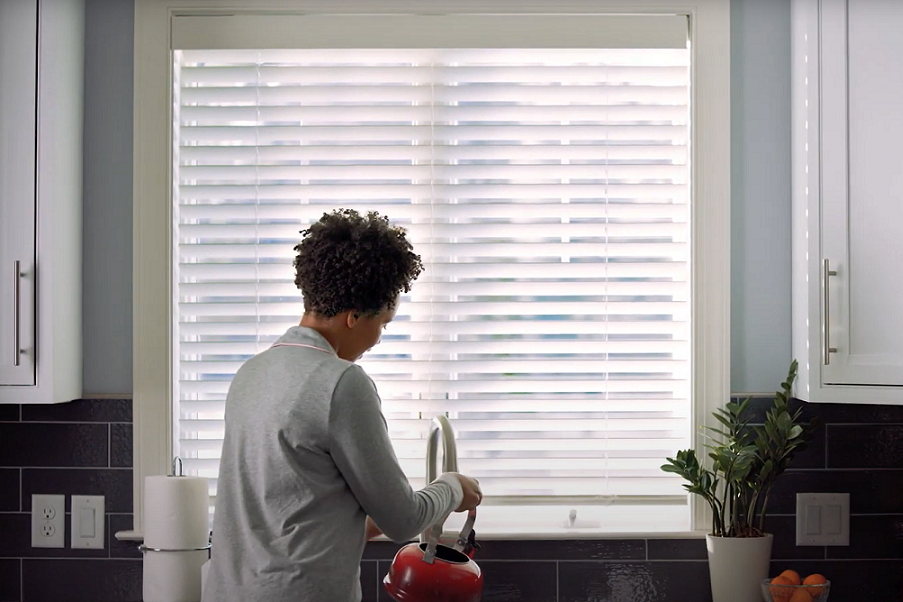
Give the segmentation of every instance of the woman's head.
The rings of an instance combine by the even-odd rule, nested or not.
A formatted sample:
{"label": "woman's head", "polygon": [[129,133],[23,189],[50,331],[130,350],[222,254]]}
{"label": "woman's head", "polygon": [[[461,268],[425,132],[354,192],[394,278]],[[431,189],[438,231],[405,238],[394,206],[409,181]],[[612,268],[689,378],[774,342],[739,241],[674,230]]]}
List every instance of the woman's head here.
{"label": "woman's head", "polygon": [[340,209],[323,215],[320,220],[302,232],[302,240],[295,248],[295,282],[303,295],[305,312],[328,318],[346,311],[352,311],[371,317],[388,310],[393,313],[400,293],[407,292],[423,268],[419,255],[415,254],[403,228],[390,225],[388,218],[371,211],[364,216],[351,209]]}

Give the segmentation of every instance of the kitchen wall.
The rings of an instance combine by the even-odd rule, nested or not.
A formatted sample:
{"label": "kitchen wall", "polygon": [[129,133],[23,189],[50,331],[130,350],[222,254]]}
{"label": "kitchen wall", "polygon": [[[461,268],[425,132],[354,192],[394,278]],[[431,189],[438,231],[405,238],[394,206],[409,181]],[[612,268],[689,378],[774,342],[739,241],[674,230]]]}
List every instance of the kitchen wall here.
{"label": "kitchen wall", "polygon": [[[731,390],[739,392],[768,392],[783,380],[790,359],[790,0],[731,0],[732,228]],[[87,16],[85,114],[84,227],[84,392],[89,396],[130,394],[132,382],[131,314],[132,308],[132,156],[133,0],[86,0]]]}
{"label": "kitchen wall", "polygon": [[85,79],[83,254],[83,388],[86,396],[112,395],[130,397],[132,389],[132,236],[133,80],[134,0],[85,0],[86,16]]}
{"label": "kitchen wall", "polygon": [[790,0],[731,0],[731,9],[731,392],[769,392],[781,382],[790,363],[791,286],[790,161]]}
{"label": "kitchen wall", "polygon": [[[131,403],[126,399],[92,399],[51,407],[0,406],[0,601],[140,601],[140,558],[133,544],[118,543],[108,535],[131,525]],[[790,359],[790,280],[789,67],[790,33],[789,0],[732,0],[732,391],[771,392],[783,378]],[[820,570],[835,580],[833,600],[900,599],[903,586],[903,408],[819,405],[805,408],[825,421],[815,442],[784,481],[773,502],[775,515],[768,529],[776,533],[775,569],[792,566],[801,571]],[[128,397],[132,386],[131,323],[132,66],[133,0],[87,0],[84,252],[84,385],[86,397]],[[704,543],[699,540],[614,540],[561,542],[485,542],[478,559],[486,572],[486,600],[708,600]],[[106,497],[108,548],[96,551],[32,550],[28,527],[31,493],[102,494]],[[852,539],[850,547],[797,547],[793,544],[795,491],[836,491],[852,493]],[[361,566],[365,600],[377,600],[378,582],[397,546],[371,544]]]}
{"label": "kitchen wall", "polygon": [[[118,542],[110,535],[131,526],[132,493],[130,401],[105,399],[50,406],[0,406],[0,533],[0,602],[136,602],[141,600],[141,559],[134,543]],[[831,600],[900,600],[903,595],[903,406],[852,406],[803,404],[805,418],[818,417],[822,422],[810,446],[798,455],[791,470],[779,481],[770,504],[772,513],[765,529],[775,534],[772,574],[791,567],[802,573],[821,572],[832,580]],[[558,541],[483,541],[477,559],[485,574],[484,602],[565,602],[706,602],[710,600],[705,545],[702,539],[619,539]],[[29,514],[32,493],[80,494],[106,496],[106,548],[102,550],[37,549],[30,548]],[[851,494],[851,536],[850,547],[795,546],[795,494],[799,492],[847,492]],[[391,542],[370,543],[362,563],[361,579],[364,602],[389,601],[379,584],[399,546]],[[754,398],[758,421],[771,398]]]}

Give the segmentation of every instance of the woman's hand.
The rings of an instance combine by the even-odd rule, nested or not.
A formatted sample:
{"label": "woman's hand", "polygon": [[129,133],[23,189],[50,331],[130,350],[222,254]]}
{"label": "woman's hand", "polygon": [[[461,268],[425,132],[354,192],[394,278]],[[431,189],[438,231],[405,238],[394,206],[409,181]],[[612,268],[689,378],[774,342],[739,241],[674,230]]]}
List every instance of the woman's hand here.
{"label": "woman's hand", "polygon": [[461,504],[455,511],[462,512],[473,510],[482,502],[483,495],[477,480],[454,472],[462,487],[464,494],[463,500]]}
{"label": "woman's hand", "polygon": [[366,540],[368,541],[382,534],[382,532],[369,516],[366,519]]}

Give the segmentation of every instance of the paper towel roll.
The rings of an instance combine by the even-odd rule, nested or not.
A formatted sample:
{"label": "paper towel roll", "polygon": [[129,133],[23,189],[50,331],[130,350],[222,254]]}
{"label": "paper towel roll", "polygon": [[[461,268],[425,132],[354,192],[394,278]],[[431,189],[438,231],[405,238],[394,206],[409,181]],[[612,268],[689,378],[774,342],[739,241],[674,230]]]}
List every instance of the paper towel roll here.
{"label": "paper towel roll", "polygon": [[208,558],[207,550],[180,552],[154,552],[149,550],[144,552],[143,569],[143,602],[200,602],[202,593],[202,567]]}
{"label": "paper towel roll", "polygon": [[205,590],[206,584],[207,576],[209,572],[210,564],[210,560],[208,560],[201,566],[201,593],[202,599]]}
{"label": "paper towel roll", "polygon": [[189,550],[204,547],[209,543],[208,512],[208,483],[206,478],[181,476],[145,476],[143,533],[145,547],[167,550]]}

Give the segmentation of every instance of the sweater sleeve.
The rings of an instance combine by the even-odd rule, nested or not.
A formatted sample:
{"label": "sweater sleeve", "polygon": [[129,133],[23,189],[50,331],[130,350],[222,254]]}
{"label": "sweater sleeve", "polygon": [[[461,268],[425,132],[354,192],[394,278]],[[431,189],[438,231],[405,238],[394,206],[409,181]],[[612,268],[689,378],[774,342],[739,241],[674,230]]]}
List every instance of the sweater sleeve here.
{"label": "sweater sleeve", "polygon": [[386,422],[380,408],[381,402],[372,381],[358,365],[351,365],[342,375],[333,394],[329,418],[330,453],[348,485],[366,513],[391,540],[401,543],[415,539],[418,534],[444,519],[459,506],[463,498],[463,493],[459,480],[451,475],[443,475],[419,491],[414,492],[400,466],[389,438]]}

